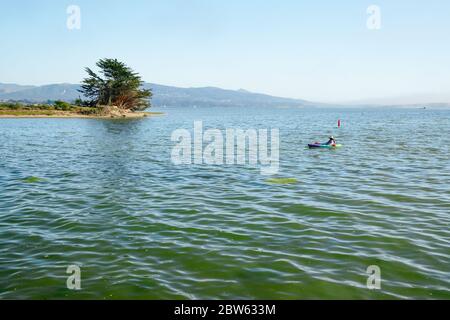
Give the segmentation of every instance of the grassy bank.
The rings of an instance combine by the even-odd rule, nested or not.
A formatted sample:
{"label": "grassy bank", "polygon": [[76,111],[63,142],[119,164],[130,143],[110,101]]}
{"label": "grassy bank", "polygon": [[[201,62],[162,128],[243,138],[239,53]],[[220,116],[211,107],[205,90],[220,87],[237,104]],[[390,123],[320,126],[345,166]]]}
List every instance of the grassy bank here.
{"label": "grassy bank", "polygon": [[62,102],[52,104],[33,104],[11,103],[0,103],[0,115],[24,116],[37,115],[48,115],[48,116],[61,114],[62,113],[71,113],[83,115],[95,115],[97,112],[97,108],[76,106],[68,103]]}
{"label": "grassy bank", "polygon": [[65,102],[56,102],[53,104],[33,104],[11,103],[0,103],[0,117],[6,118],[23,117],[54,117],[65,118],[69,117],[74,118],[136,118],[159,114],[161,113],[143,112],[126,112],[113,107],[85,107],[73,105]]}

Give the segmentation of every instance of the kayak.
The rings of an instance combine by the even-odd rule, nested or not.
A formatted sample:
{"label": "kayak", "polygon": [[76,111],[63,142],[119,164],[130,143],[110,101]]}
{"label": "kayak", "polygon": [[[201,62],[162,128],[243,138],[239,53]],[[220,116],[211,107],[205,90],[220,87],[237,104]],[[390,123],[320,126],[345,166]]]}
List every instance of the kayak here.
{"label": "kayak", "polygon": [[309,149],[320,148],[332,149],[342,147],[342,145],[341,144],[331,145],[324,144],[318,143],[314,143],[316,144],[308,144]]}
{"label": "kayak", "polygon": [[321,148],[332,149],[342,147],[342,145],[340,144],[332,145],[322,144],[318,143],[320,144],[314,143],[316,144],[308,144],[308,146],[310,149],[317,148]]}

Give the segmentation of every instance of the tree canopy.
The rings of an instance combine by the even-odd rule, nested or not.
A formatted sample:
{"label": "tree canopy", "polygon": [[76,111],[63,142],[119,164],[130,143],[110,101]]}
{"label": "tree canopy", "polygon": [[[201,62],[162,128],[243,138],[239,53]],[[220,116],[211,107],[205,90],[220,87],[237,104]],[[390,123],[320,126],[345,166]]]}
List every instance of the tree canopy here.
{"label": "tree canopy", "polygon": [[143,83],[140,76],[125,64],[115,59],[101,59],[96,64],[99,69],[99,75],[89,68],[85,69],[89,76],[83,80],[80,91],[85,96],[91,100],[91,104],[95,105],[116,106],[120,108],[135,111],[143,110],[150,107],[150,99],[152,95],[151,90],[141,89]]}

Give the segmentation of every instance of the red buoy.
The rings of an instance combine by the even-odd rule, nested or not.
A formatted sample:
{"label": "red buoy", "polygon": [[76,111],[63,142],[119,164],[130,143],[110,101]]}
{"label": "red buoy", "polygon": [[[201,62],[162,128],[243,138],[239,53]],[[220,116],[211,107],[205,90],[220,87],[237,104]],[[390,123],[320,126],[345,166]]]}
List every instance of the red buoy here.
{"label": "red buoy", "polygon": [[338,123],[338,128],[342,127],[341,126],[341,121],[339,118]]}

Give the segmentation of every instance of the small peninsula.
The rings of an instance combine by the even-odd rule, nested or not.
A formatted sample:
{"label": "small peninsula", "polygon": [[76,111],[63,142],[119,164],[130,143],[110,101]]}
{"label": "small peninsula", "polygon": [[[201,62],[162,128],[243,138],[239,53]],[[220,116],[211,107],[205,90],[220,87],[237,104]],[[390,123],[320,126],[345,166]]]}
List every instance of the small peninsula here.
{"label": "small peninsula", "polygon": [[146,112],[145,110],[151,107],[151,102],[152,92],[148,89],[141,89],[143,83],[140,76],[130,68],[116,59],[100,59],[96,65],[99,70],[99,74],[88,68],[85,69],[88,75],[82,82],[79,92],[83,95],[84,99],[80,97],[72,102],[68,102],[59,100],[41,104],[26,104],[18,102],[4,102],[0,103],[0,118],[112,118],[140,118],[162,114],[157,112]]}

